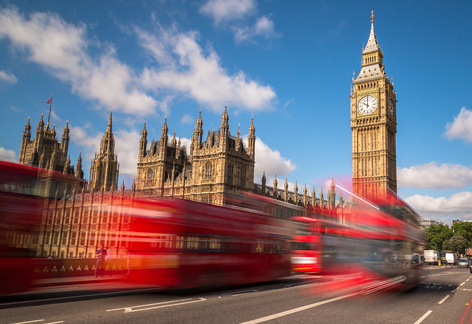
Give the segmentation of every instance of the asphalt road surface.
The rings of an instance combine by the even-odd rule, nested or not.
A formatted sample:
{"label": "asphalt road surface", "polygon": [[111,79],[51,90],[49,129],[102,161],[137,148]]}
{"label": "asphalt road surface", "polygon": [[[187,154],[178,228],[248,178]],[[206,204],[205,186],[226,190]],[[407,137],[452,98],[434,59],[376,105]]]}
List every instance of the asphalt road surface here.
{"label": "asphalt road surface", "polygon": [[411,324],[428,323],[472,323],[472,318],[470,306],[472,302],[472,276],[468,268],[425,266],[420,286],[407,292],[397,293],[381,293],[363,294],[358,291],[337,291],[327,295],[319,295],[320,286],[334,284],[336,278],[313,277],[309,279],[294,276],[289,278],[268,283],[230,287],[211,291],[196,290],[190,291],[164,292],[154,289],[126,289],[117,283],[103,288],[98,284],[82,285],[39,290],[28,294],[4,297],[0,298],[0,323],[206,323],[390,323],[407,323]]}

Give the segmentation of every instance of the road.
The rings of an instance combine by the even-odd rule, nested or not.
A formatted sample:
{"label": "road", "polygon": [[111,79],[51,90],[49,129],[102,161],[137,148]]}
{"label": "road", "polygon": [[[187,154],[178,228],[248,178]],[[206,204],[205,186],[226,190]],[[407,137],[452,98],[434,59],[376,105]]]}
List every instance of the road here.
{"label": "road", "polygon": [[[231,287],[214,291],[197,291],[167,292],[145,289],[130,291],[97,291],[97,287],[69,287],[65,289],[57,287],[50,291],[45,290],[23,295],[0,298],[0,323],[201,323],[375,323],[407,323],[411,324],[428,323],[472,323],[472,318],[470,306],[472,302],[472,275],[467,268],[449,267],[425,266],[420,286],[408,292],[397,293],[361,295],[357,292],[345,291],[330,295],[319,295],[316,290],[322,285],[331,284],[332,279],[320,277],[303,280],[295,276],[283,280],[262,284]],[[93,288],[93,293],[86,290]]]}

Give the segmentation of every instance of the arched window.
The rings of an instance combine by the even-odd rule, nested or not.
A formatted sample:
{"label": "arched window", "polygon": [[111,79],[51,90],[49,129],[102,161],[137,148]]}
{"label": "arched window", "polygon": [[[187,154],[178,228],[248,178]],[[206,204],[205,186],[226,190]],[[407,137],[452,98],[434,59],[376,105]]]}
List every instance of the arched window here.
{"label": "arched window", "polygon": [[209,161],[206,165],[205,172],[205,176],[207,177],[211,177],[212,175],[212,163],[210,162]]}
{"label": "arched window", "polygon": [[153,178],[153,170],[150,169],[148,172],[148,180],[152,180]]}
{"label": "arched window", "polygon": [[229,164],[231,165],[228,165],[228,184],[232,185],[233,183],[233,164]]}
{"label": "arched window", "polygon": [[245,187],[246,175],[246,170],[243,166],[243,168],[241,168],[240,186],[243,187]]}

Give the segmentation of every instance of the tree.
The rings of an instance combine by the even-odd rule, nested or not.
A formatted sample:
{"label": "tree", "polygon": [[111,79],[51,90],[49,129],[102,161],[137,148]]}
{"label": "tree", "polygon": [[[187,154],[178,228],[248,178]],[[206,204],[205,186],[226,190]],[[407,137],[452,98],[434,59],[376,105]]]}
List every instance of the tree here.
{"label": "tree", "polygon": [[452,227],[453,235],[456,236],[461,236],[465,238],[467,242],[468,247],[472,247],[472,222],[458,222],[460,223],[455,223]]}
{"label": "tree", "polygon": [[467,241],[464,237],[460,236],[454,236],[451,238],[443,243],[443,248],[447,250],[450,250],[457,253],[461,254],[465,254],[465,248],[467,248]]}
{"label": "tree", "polygon": [[438,224],[440,225],[431,225],[428,230],[427,237],[428,249],[440,250],[444,249],[443,244],[446,240],[450,239],[453,235],[453,233],[451,229],[447,226],[443,224]]}

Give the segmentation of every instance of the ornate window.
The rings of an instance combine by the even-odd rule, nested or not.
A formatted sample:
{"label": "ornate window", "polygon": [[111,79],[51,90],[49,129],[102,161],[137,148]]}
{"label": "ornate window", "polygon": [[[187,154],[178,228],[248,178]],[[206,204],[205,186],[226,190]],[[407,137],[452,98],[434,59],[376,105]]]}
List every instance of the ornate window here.
{"label": "ornate window", "polygon": [[148,177],[147,178],[148,180],[152,180],[153,178],[153,170],[150,169],[148,172]]}
{"label": "ornate window", "polygon": [[211,177],[212,175],[212,164],[213,163],[209,162],[206,164],[205,173],[205,177]]}
{"label": "ornate window", "polygon": [[246,170],[243,166],[243,168],[241,168],[240,186],[243,187],[245,187],[246,175]]}
{"label": "ornate window", "polygon": [[229,164],[228,167],[228,184],[232,185],[233,183],[233,164]]}

